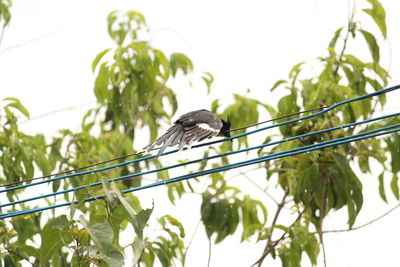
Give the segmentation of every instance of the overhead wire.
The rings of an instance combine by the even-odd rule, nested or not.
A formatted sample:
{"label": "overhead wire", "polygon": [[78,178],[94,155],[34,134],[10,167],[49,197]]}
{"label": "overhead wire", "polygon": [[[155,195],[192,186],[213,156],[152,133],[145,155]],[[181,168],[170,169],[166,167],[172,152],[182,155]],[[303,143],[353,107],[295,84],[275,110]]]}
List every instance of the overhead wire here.
{"label": "overhead wire", "polygon": [[[241,164],[253,164],[268,160],[275,159],[272,157],[287,156],[291,153],[304,153],[305,150],[312,151],[324,148],[324,146],[330,146],[337,145],[342,143],[351,142],[367,138],[400,131],[394,128],[400,127],[400,124],[380,128],[375,130],[361,133],[354,135],[305,146],[290,150],[276,153],[246,161],[195,173],[199,176],[207,175],[210,170],[212,174],[216,170],[222,171],[226,168],[231,169],[232,166],[239,166]],[[223,139],[197,145],[193,147],[200,147],[206,145],[222,142],[234,139],[264,130],[302,120],[311,118],[324,113],[334,108],[344,104],[389,92],[400,88],[400,84],[379,91],[343,101],[331,106],[321,107],[326,109],[310,115],[303,117],[283,122],[273,125]],[[133,174],[112,179],[108,181],[113,181],[125,179],[137,176],[190,164],[209,159],[225,156],[263,147],[263,145],[272,145],[274,142],[259,146],[248,148],[243,150],[233,151],[213,156],[208,158],[191,161],[182,165],[178,164],[146,172]],[[306,134],[311,135],[323,132],[335,130],[334,128],[340,129],[395,116],[400,115],[397,113],[341,126],[322,130]],[[159,185],[173,182],[177,179],[189,179],[187,175],[181,176],[132,189],[124,190],[123,193],[132,192]],[[80,173],[70,174],[70,177],[101,171],[107,169],[114,168],[133,162],[131,161]],[[55,194],[68,193],[61,191],[46,195],[20,201],[7,203],[0,206],[0,208],[7,206],[19,204],[25,202],[47,197]],[[33,184],[9,188],[0,192],[6,192],[22,188],[33,185],[50,182],[52,180],[58,178],[62,178],[62,176]],[[76,188],[69,189],[68,192],[75,191],[85,188],[101,184],[100,182],[95,184],[87,185]],[[278,141],[278,143],[285,142],[303,137],[296,136]],[[11,212],[1,215],[0,219],[7,215],[7,214],[12,218],[14,213],[18,216],[18,212]],[[62,204],[45,207],[45,209],[59,207],[59,205],[65,206],[67,204]],[[134,160],[140,161],[156,156],[150,156]],[[176,150],[164,153],[163,155],[175,153]],[[249,125],[245,128],[258,125],[264,122],[253,125]],[[389,130],[383,133],[377,133],[384,130]],[[241,130],[242,128],[232,130]],[[275,119],[283,119],[281,117]],[[365,138],[361,137],[366,136]]]}
{"label": "overhead wire", "polygon": [[[145,151],[141,151],[132,153],[118,157],[103,161],[91,164],[77,168],[42,176],[23,180],[5,184],[0,184],[0,187],[5,187],[23,183],[30,182],[35,180],[49,178],[55,176],[66,174],[83,170],[89,168],[94,167],[127,158],[134,156],[140,155],[145,153]],[[286,118],[314,111],[324,109],[330,106],[323,106],[317,108],[301,111],[281,116],[271,119],[263,121],[243,127],[230,130],[226,132],[232,132],[241,130],[267,123]],[[155,148],[149,151],[159,150],[159,148]]]}
{"label": "overhead wire", "polygon": [[[239,138],[245,136],[269,129],[285,125],[303,120],[312,118],[318,116],[327,112],[333,109],[342,105],[383,94],[399,89],[400,89],[400,84],[395,86],[390,87],[377,91],[350,99],[342,101],[331,106],[327,106],[324,110],[302,117],[286,121],[268,126],[264,127],[240,134],[230,137],[222,139],[204,143],[195,145],[191,148],[195,148],[212,145],[218,143]],[[3,190],[0,190],[0,193],[7,192],[28,187],[51,182],[58,180],[87,174],[94,173],[111,169],[146,160],[156,158],[156,155],[153,155],[144,157],[101,168],[66,175],[53,178],[42,181],[24,185],[7,188]],[[170,154],[175,153],[179,150],[175,149],[170,151],[165,152],[160,156],[164,156]],[[112,158],[109,162],[114,160]],[[248,126],[252,128],[252,125]],[[122,156],[121,158],[126,156]]]}
{"label": "overhead wire", "polygon": [[[231,155],[245,152],[257,149],[261,149],[266,147],[283,143],[296,140],[315,135],[324,133],[356,126],[363,124],[372,122],[393,117],[400,116],[400,113],[396,113],[387,115],[362,121],[320,130],[284,139],[268,143],[242,149],[219,154],[198,159],[184,162],[178,164],[162,167],[155,169],[137,173],[135,173],[115,178],[107,180],[110,182],[118,181],[132,178],[167,170],[192,164]],[[87,188],[99,186],[103,183],[100,182],[90,184],[68,189],[47,194],[25,199],[18,200],[16,201],[3,204],[0,204],[0,208],[14,205],[45,198],[67,193],[73,192]],[[367,132],[359,133],[360,136],[373,133],[380,131],[392,129],[394,127],[399,127],[400,123],[396,125],[392,125]],[[353,136],[343,137],[343,141],[344,140]]]}
{"label": "overhead wire", "polygon": [[[351,136],[339,138],[315,144],[279,152],[264,156],[258,157],[253,159],[210,169],[192,173],[161,181],[138,187],[125,190],[122,191],[123,194],[129,193],[172,183],[190,179],[218,172],[224,171],[272,160],[295,155],[306,153],[313,151],[357,141],[393,133],[400,131],[400,124],[399,124],[381,128],[388,130],[380,133],[381,129],[376,129],[371,131],[358,134]],[[43,207],[11,212],[0,215],[0,219],[3,219],[17,216],[56,208],[66,206],[73,204],[78,204],[78,200],[73,202],[67,202],[59,204]],[[96,196],[85,199],[83,202],[87,202],[104,198],[105,194],[104,195]]]}

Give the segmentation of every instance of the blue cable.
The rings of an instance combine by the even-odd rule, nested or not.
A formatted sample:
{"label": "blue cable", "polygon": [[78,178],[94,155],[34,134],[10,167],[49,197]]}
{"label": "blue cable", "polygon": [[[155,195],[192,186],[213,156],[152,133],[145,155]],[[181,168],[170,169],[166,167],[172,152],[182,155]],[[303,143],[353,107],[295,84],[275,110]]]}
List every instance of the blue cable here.
{"label": "blue cable", "polygon": [[[394,90],[400,89],[400,85],[397,85],[368,94],[354,98],[343,101],[333,105],[323,110],[307,116],[295,119],[290,120],[272,125],[261,128],[248,132],[230,137],[193,146],[192,148],[196,148],[204,146],[212,145],[218,143],[228,141],[262,131],[273,128],[288,124],[315,117],[325,113],[339,106],[352,102],[387,93]],[[33,183],[7,188],[0,191],[2,193],[24,188],[50,182],[82,175],[95,173],[127,165],[133,163],[140,162],[146,160],[151,159],[156,157],[156,154],[151,156],[143,157],[141,158],[105,167],[87,171],[56,177],[49,179]],[[179,150],[173,150],[168,152],[163,152],[162,156],[175,153]]]}
{"label": "blue cable", "polygon": [[[158,172],[188,165],[196,163],[207,160],[214,159],[239,153],[246,152],[251,150],[258,149],[286,142],[295,140],[314,135],[332,131],[342,129],[359,125],[400,115],[400,113],[395,113],[393,114],[387,115],[362,121],[339,126],[321,130],[305,134],[276,141],[252,147],[211,156],[204,158],[190,161],[174,165],[164,167],[152,170],[131,174],[119,177],[108,180],[110,182],[117,181],[140,176]],[[89,185],[80,186],[78,187],[43,195],[11,202],[5,204],[1,204],[0,208],[14,205],[45,198],[76,191],[91,187],[98,186],[102,184],[101,182],[97,182]],[[398,126],[396,125],[378,129],[373,131],[362,133],[364,135],[374,133],[380,131],[391,129]],[[343,137],[344,138],[350,138],[353,136]]]}
{"label": "blue cable", "polygon": [[[296,155],[339,145],[388,134],[400,131],[400,129],[394,129],[379,133],[370,134],[370,133],[380,131],[380,128],[372,131],[366,132],[348,137],[339,138],[334,140],[325,141],[320,143],[280,152],[261,157],[232,164],[207,170],[184,175],[166,180],[157,182],[147,185],[122,191],[123,194],[137,191],[168,184],[189,179],[214,173],[246,166],[280,158]],[[0,215],[0,219],[2,219],[45,210],[71,205],[72,202],[66,202],[66,203],[20,211],[5,213],[7,214]],[[106,197],[103,195],[98,196],[85,199],[84,202],[92,201]],[[400,124],[384,127],[387,128],[400,127]],[[78,205],[78,201],[74,201],[73,203]]]}

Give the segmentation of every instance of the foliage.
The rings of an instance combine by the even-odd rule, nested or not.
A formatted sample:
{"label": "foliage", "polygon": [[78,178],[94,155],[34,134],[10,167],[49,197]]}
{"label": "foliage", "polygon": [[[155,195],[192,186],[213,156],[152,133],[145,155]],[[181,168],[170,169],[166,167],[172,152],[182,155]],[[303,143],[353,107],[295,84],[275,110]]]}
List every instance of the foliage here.
{"label": "foliage", "polygon": [[[4,184],[30,179],[40,171],[43,175],[84,166],[134,152],[135,137],[140,129],[148,130],[151,141],[155,139],[162,121],[171,119],[178,107],[176,95],[168,85],[170,80],[190,73],[194,69],[191,60],[183,54],[175,53],[168,56],[145,41],[147,26],[143,15],[135,11],[121,12],[113,11],[108,16],[108,32],[116,46],[102,51],[93,59],[92,70],[97,74],[93,90],[99,104],[83,117],[81,130],[75,133],[65,129],[49,140],[42,135],[29,136],[18,129],[18,116],[30,117],[27,110],[16,98],[5,98],[0,105],[0,182]],[[241,232],[241,241],[266,242],[265,249],[256,264],[261,265],[267,255],[281,260],[283,266],[301,266],[304,253],[314,266],[323,244],[323,220],[328,213],[343,208],[347,208],[349,229],[353,226],[363,203],[362,180],[354,169],[358,168],[363,173],[377,173],[369,167],[372,159],[383,167],[378,177],[380,197],[386,202],[385,178],[391,176],[390,187],[394,196],[399,200],[398,173],[400,169],[400,135],[392,135],[383,139],[373,139],[262,163],[256,167],[264,169],[268,183],[277,177],[277,186],[282,189],[283,198],[277,205],[275,213],[267,212],[267,203],[256,199],[230,184],[229,172],[213,173],[206,181],[193,180],[169,185],[167,195],[171,203],[178,206],[180,198],[187,193],[198,193],[202,198],[199,214],[210,242],[221,243],[230,235]],[[53,184],[53,191],[81,186],[102,180],[102,186],[77,191],[75,195],[64,194],[60,201],[78,201],[69,207],[69,213],[58,216],[49,212],[18,216],[0,223],[0,266],[20,266],[23,260],[39,266],[121,266],[129,261],[138,266],[152,266],[157,263],[166,266],[184,265],[188,248],[185,244],[185,226],[177,219],[168,214],[151,221],[155,202],[151,208],[142,208],[139,198],[132,194],[122,195],[120,190],[137,186],[142,183],[142,177],[109,184],[106,179],[139,172],[143,169],[162,166],[158,159],[108,170],[100,174],[88,174]],[[266,110],[273,118],[302,110],[329,105],[385,87],[388,83],[388,73],[380,64],[380,50],[376,35],[361,27],[361,22],[352,19],[347,26],[337,30],[329,43],[326,55],[318,58],[313,69],[320,69],[320,74],[310,77],[304,74],[308,64],[302,62],[292,67],[287,78],[276,82],[270,91],[286,90],[287,94],[278,100],[275,108],[252,97],[250,92],[245,95],[233,94],[233,102],[224,108],[216,98],[209,109],[225,118],[229,117],[235,129],[258,122],[260,112]],[[383,94],[376,99],[367,99],[341,107],[335,112],[279,128],[281,137],[290,137],[371,117],[379,105],[383,108],[387,100]],[[276,145],[269,150],[261,149],[258,154],[263,155],[354,134],[356,130],[349,128]],[[386,38],[385,10],[377,0],[367,0],[369,8],[362,10],[377,26],[382,36]],[[248,146],[250,142],[246,137],[208,149],[207,153],[221,153]],[[360,42],[370,50],[370,59],[361,59],[347,49],[349,41]],[[202,162],[197,166],[200,170],[229,164],[229,158],[223,157],[219,163]],[[9,0],[0,4],[0,21],[9,22]],[[286,225],[277,224],[278,217],[288,210],[293,219],[293,223]],[[368,130],[400,122],[399,118],[369,124]],[[23,189],[7,193],[8,201],[24,198]],[[209,92],[214,78],[209,72],[202,76]],[[129,243],[123,244],[120,237],[127,232],[133,233]],[[148,225],[157,228],[155,236],[150,237],[146,231]],[[161,180],[170,178],[168,172],[163,172],[156,178]],[[14,209],[26,209],[34,207],[24,203]],[[133,250],[133,259],[126,259],[127,249]],[[98,196],[93,202],[83,202],[86,197]],[[356,131],[367,131],[367,126]],[[264,142],[269,142],[273,137],[267,137]]]}
{"label": "foliage", "polygon": [[0,23],[1,23],[3,28],[4,28],[9,24],[11,19],[10,8],[12,5],[12,1],[10,0],[1,0],[0,3]]}

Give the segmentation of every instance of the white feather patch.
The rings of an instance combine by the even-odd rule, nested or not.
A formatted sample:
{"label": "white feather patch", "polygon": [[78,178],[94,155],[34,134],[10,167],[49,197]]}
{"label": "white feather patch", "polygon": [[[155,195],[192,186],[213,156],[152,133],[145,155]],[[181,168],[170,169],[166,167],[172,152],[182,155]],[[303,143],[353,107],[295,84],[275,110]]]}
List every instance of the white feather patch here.
{"label": "white feather patch", "polygon": [[212,131],[213,133],[213,135],[217,135],[218,134],[220,130],[215,129],[209,126],[208,124],[204,123],[197,123],[196,126],[200,128],[205,130]]}

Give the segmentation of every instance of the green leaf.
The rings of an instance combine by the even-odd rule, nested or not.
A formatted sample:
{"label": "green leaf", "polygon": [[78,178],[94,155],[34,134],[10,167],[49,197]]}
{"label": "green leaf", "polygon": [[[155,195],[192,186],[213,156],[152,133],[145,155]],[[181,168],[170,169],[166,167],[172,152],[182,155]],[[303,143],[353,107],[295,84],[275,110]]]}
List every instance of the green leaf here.
{"label": "green leaf", "polygon": [[155,54],[156,61],[162,66],[162,76],[166,82],[170,74],[171,70],[168,60],[164,53],[162,51],[155,49],[153,49],[153,50]]}
{"label": "green leaf", "polygon": [[108,88],[109,82],[109,73],[108,68],[106,64],[108,63],[104,62],[101,66],[98,74],[95,81],[94,92],[98,101],[102,104],[104,104],[109,97],[109,92]]}
{"label": "green leaf", "polygon": [[337,31],[336,29],[334,36],[330,42],[329,45],[330,48],[334,49],[336,45],[336,43],[338,39],[343,28],[342,26],[341,29],[340,27]]}
{"label": "green leaf", "polygon": [[400,171],[400,151],[399,153],[400,145],[400,135],[398,134],[393,134],[390,138],[386,139],[386,144],[387,142],[388,149],[391,155],[391,168],[393,173],[396,173]]}
{"label": "green leaf", "polygon": [[172,92],[174,91],[170,89],[168,90],[167,91],[165,95],[167,96],[169,102],[172,107],[172,111],[170,117],[171,117],[176,113],[178,106],[178,104],[176,96],[174,92]]}
{"label": "green leaf", "polygon": [[259,104],[265,108],[268,112],[270,114],[271,118],[276,118],[277,116],[277,112],[271,105],[259,102]]}
{"label": "green leaf", "polygon": [[96,56],[92,63],[92,71],[94,72],[96,67],[99,62],[103,57],[104,55],[108,53],[111,49],[109,48],[110,49],[106,49],[100,53]]}
{"label": "green leaf", "polygon": [[173,53],[170,57],[170,63],[173,77],[174,76],[175,76],[177,72],[178,68],[182,70],[184,74],[188,74],[189,72],[193,70],[193,65],[191,60],[185,55],[181,53]]}
{"label": "green leaf", "polygon": [[90,225],[83,215],[80,216],[80,221],[87,231],[95,244],[105,256],[107,254],[109,250],[113,249],[112,241],[114,237],[112,229],[110,225],[106,222],[101,223],[97,222],[91,223]]}
{"label": "green leaf", "polygon": [[214,80],[214,78],[212,74],[208,72],[205,72],[203,77],[202,75],[202,78],[205,82],[207,86],[207,94],[209,94],[211,90],[211,86]]}
{"label": "green leaf", "polygon": [[172,225],[178,228],[180,237],[183,238],[185,237],[185,231],[183,225],[175,218],[170,215],[165,215],[158,219],[158,220],[163,227],[165,229],[169,231],[170,230],[168,226],[167,228],[167,222],[171,225]]}
{"label": "green leaf", "polygon": [[378,0],[366,0],[372,5],[372,9],[363,9],[364,12],[370,16],[375,22],[381,31],[381,32],[385,39],[386,39],[387,35],[386,20],[386,15],[385,11],[383,7]]}
{"label": "green leaf", "polygon": [[33,154],[35,163],[36,163],[44,175],[48,175],[51,171],[50,163],[43,152],[38,150],[35,150]]}
{"label": "green leaf", "polygon": [[57,192],[60,186],[61,182],[61,180],[56,180],[52,182],[52,188],[53,192]]}
{"label": "green leaf", "polygon": [[301,70],[302,65],[306,63],[305,62],[301,62],[293,66],[289,73],[289,78],[295,81],[297,77]]}
{"label": "green leaf", "polygon": [[365,66],[365,64],[359,59],[353,55],[347,54],[345,56],[344,54],[345,62],[346,62],[356,67],[361,67],[361,68]]}
{"label": "green leaf", "polygon": [[82,214],[80,220],[83,225],[93,241],[96,247],[102,255],[99,255],[112,267],[121,267],[124,262],[124,258],[121,252],[116,249],[112,243],[114,239],[114,234],[111,225],[106,221],[102,223],[96,222],[90,224],[86,220]]}
{"label": "green leaf", "polygon": [[286,84],[288,82],[285,80],[278,80],[278,81],[274,83],[275,84],[271,87],[270,91],[272,92],[273,91],[282,84]]}
{"label": "green leaf", "polygon": [[65,214],[60,216],[52,219],[44,226],[41,235],[40,260],[41,264],[47,263],[56,252],[64,245],[62,235],[62,230],[68,226],[69,222]]}
{"label": "green leaf", "polygon": [[217,110],[219,106],[219,99],[216,99],[212,102],[211,107],[211,112],[213,113],[217,113]]}
{"label": "green leaf", "polygon": [[393,193],[396,198],[396,199],[400,199],[399,191],[399,187],[398,176],[397,174],[393,174],[393,177],[391,183],[390,182],[391,189]]}
{"label": "green leaf", "polygon": [[136,234],[142,239],[143,239],[143,231],[146,224],[154,208],[154,204],[151,209],[147,209],[139,211],[136,215],[135,212],[131,205],[127,202],[126,198],[123,197],[119,191],[116,191],[117,195],[123,205],[130,215],[131,219],[130,220],[134,228]]}
{"label": "green leaf", "polygon": [[137,236],[136,236],[134,241],[132,244],[132,246],[134,257],[132,264],[132,266],[138,266],[138,263],[142,256],[145,248],[145,243],[142,239]]}
{"label": "green leaf", "polygon": [[[32,217],[24,217],[20,216],[22,217],[17,217],[12,220],[11,222],[14,229],[18,234],[18,238],[17,240],[18,244],[25,244],[27,240],[32,239],[32,238],[35,234],[39,232],[39,228],[37,224],[33,219],[32,221]],[[1,225],[0,228],[1,230]]]}
{"label": "green leaf", "polygon": [[146,209],[142,210],[137,214],[135,219],[133,222],[133,226],[136,234],[141,238],[143,238],[143,231],[148,221],[153,210],[154,206],[150,209]]}
{"label": "green leaf", "polygon": [[308,241],[304,247],[304,249],[308,256],[310,260],[313,265],[317,265],[317,259],[320,249],[319,243],[318,243],[317,239],[313,236],[310,237]]}
{"label": "green leaf", "polygon": [[386,202],[387,202],[385,191],[384,184],[384,174],[383,172],[379,175],[378,179],[379,183],[379,193],[382,199]]}
{"label": "green leaf", "polygon": [[379,47],[375,38],[370,32],[362,30],[360,30],[366,41],[370,51],[372,57],[374,62],[378,63],[380,58],[380,56]]}
{"label": "green leaf", "polygon": [[12,102],[8,104],[5,106],[9,106],[14,108],[21,112],[24,115],[28,118],[30,118],[30,116],[29,112],[21,103],[19,99],[12,97],[11,97],[4,98],[4,101],[10,101]]}

